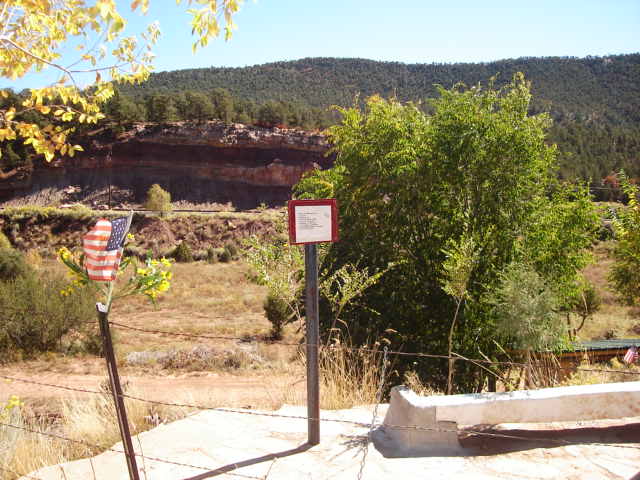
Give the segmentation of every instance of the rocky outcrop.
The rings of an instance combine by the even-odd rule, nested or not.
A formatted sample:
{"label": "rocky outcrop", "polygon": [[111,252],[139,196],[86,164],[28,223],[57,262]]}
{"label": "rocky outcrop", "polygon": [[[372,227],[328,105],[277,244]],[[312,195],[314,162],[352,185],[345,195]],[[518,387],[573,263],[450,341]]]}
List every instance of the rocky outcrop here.
{"label": "rocky outcrop", "polygon": [[209,122],[201,124],[179,123],[167,125],[139,125],[133,130],[121,135],[114,141],[105,141],[98,139],[91,141],[88,151],[71,162],[64,160],[65,167],[84,168],[107,168],[130,167],[167,168],[183,172],[189,169],[196,177],[225,181],[240,181],[253,185],[290,187],[298,181],[304,172],[313,168],[328,167],[332,162],[324,156],[330,147],[324,136],[297,130],[251,127],[240,124],[225,124],[221,122]]}
{"label": "rocky outcrop", "polygon": [[289,197],[291,188],[305,172],[315,168],[329,168],[334,159],[327,155],[329,145],[324,135],[289,129],[263,128],[217,122],[207,122],[202,124],[180,123],[161,125],[140,124],[115,138],[106,131],[90,133],[83,145],[86,151],[72,159],[68,158],[37,167],[33,173],[29,187],[13,194],[36,196],[38,192],[60,189],[73,184],[81,189],[81,200],[91,197],[92,193],[106,188],[128,192],[130,202],[141,201],[150,184],[157,183],[171,192],[173,199],[191,202],[231,203],[238,208],[252,208],[262,203],[269,205],[281,204]]}

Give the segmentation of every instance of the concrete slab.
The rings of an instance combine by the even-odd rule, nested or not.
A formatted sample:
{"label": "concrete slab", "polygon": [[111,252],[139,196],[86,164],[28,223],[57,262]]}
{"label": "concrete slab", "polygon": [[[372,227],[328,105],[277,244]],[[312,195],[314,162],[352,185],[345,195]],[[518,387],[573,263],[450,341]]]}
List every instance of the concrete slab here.
{"label": "concrete slab", "polygon": [[[204,411],[183,419],[138,435],[142,449],[134,437],[133,445],[138,453],[194,466],[180,466],[148,460],[138,461],[141,479],[154,480],[255,477],[270,480],[294,480],[355,479],[360,469],[365,445],[369,447],[363,474],[363,479],[376,480],[393,478],[466,479],[482,480],[495,479],[630,479],[640,472],[640,443],[624,443],[622,448],[579,443],[560,448],[539,448],[535,443],[509,453],[487,454],[481,446],[476,449],[477,455],[390,458],[367,441],[368,428],[345,423],[321,422],[321,444],[309,449],[299,448],[306,440],[306,420]],[[45,468],[33,473],[36,478],[46,480],[128,480],[126,465],[122,454],[106,452],[89,460],[85,459]],[[370,422],[373,408],[363,407],[341,411],[322,411],[323,418]],[[274,413],[305,416],[305,407],[286,407]],[[379,415],[384,416],[389,406],[380,406]],[[640,417],[635,424],[640,442]],[[235,466],[239,467],[232,472],[222,472]],[[92,472],[91,463],[95,469],[95,478]],[[598,438],[607,439],[602,433]],[[122,449],[118,443],[114,448]]]}

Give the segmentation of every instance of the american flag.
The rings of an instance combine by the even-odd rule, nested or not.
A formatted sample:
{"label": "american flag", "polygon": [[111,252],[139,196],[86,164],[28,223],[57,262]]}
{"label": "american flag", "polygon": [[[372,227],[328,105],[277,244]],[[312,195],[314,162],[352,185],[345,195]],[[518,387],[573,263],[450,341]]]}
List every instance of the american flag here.
{"label": "american flag", "polygon": [[131,222],[131,216],[118,218],[112,221],[105,219],[100,219],[96,224],[83,238],[83,250],[85,255],[84,264],[89,279],[99,281],[114,281],[122,255],[124,240],[129,230]]}
{"label": "american flag", "polygon": [[623,358],[623,361],[628,364],[630,364],[636,362],[639,356],[637,348],[635,346],[631,346],[627,351]]}

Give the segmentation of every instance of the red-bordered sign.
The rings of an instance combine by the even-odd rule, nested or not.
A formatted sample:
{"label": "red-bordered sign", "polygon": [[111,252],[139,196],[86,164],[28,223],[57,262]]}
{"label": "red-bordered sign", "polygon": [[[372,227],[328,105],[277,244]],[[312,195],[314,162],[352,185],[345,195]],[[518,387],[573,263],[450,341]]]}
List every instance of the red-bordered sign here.
{"label": "red-bordered sign", "polygon": [[338,216],[337,201],[334,199],[322,199],[318,200],[289,200],[288,205],[289,239],[291,244],[302,244],[326,242],[334,242],[338,241]]}

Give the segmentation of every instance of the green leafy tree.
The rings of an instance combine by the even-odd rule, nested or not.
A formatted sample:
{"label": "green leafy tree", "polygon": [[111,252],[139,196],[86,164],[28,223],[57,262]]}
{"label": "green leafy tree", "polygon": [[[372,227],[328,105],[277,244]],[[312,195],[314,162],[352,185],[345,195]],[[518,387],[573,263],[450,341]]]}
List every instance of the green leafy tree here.
{"label": "green leafy tree", "polygon": [[[282,235],[271,242],[260,241],[255,235],[245,242],[246,247],[243,252],[244,257],[252,268],[254,282],[267,287],[268,295],[264,305],[266,315],[272,324],[272,338],[281,339],[282,329],[285,324],[295,320],[302,321],[303,316],[304,266],[304,258],[301,246],[291,244],[283,237],[284,225],[281,221],[275,227]],[[319,277],[319,293],[330,309],[332,316],[332,328],[339,322],[342,312],[356,301],[367,289],[376,284],[379,280],[393,265],[389,265],[384,270],[372,272],[366,267],[362,268],[352,264],[346,264],[331,273],[322,268]],[[319,264],[322,264],[327,249],[322,246],[319,250]]]}
{"label": "green leafy tree", "polygon": [[282,102],[272,101],[268,101],[260,107],[257,113],[257,121],[261,126],[272,127],[278,125],[285,125],[288,121],[288,111]]}
{"label": "green leafy tree", "polygon": [[[439,97],[424,107],[371,96],[362,108],[340,109],[342,123],[328,129],[337,154],[336,174],[314,173],[305,178],[297,195],[330,189],[336,194],[341,210],[341,242],[333,244],[325,262],[331,272],[350,262],[377,272],[391,263],[397,264],[352,307],[342,314],[354,341],[361,344],[382,336],[387,327],[399,332],[394,339],[396,348],[433,353],[447,353],[451,324],[443,319],[457,318],[452,340],[455,351],[468,356],[495,352],[492,311],[483,295],[498,283],[498,272],[514,261],[527,258],[542,277],[553,281],[562,296],[575,290],[589,256],[584,253],[594,238],[597,220],[586,189],[560,185],[555,179],[555,148],[545,143],[545,134],[551,122],[546,114],[528,115],[531,93],[521,73],[505,86],[439,88]],[[454,278],[451,273],[458,270],[453,262],[448,272],[444,266],[452,245],[464,245],[464,237],[474,239],[474,264],[470,272],[463,271],[466,289],[463,303],[459,288],[448,292],[442,288]],[[447,364],[437,360],[425,360],[417,367],[432,385],[447,385]],[[458,390],[476,389],[482,379],[472,365],[464,363],[455,371]],[[411,366],[401,358],[397,364],[400,375]],[[321,320],[325,328],[331,324],[329,318]]]}
{"label": "green leafy tree", "polygon": [[178,119],[178,112],[173,99],[172,96],[165,94],[152,94],[147,98],[146,103],[147,119],[152,122],[163,123],[174,121]]}
{"label": "green leafy tree", "polygon": [[[584,326],[587,320],[593,316],[600,309],[602,300],[594,285],[585,281],[581,289],[569,305],[569,310],[565,306],[564,310],[567,316],[568,335],[571,340],[575,339]],[[572,324],[571,319],[571,313],[579,317],[579,323],[575,328]]]}
{"label": "green leafy tree", "polygon": [[149,210],[159,212],[161,216],[166,216],[172,209],[170,193],[161,188],[159,184],[153,184],[147,192],[147,196],[144,206]]}
{"label": "green leafy tree", "polygon": [[131,123],[144,121],[146,117],[146,112],[143,106],[136,103],[129,97],[123,94],[116,88],[112,97],[105,106],[104,110],[109,119],[113,121],[120,126],[124,126]]}
{"label": "green leafy tree", "polygon": [[221,88],[216,88],[211,93],[211,101],[212,103],[213,115],[224,122],[228,123],[232,121],[235,112],[234,107],[234,101],[229,91]]}
{"label": "green leafy tree", "polygon": [[190,91],[185,93],[185,106],[183,114],[183,118],[186,120],[194,120],[198,122],[203,122],[214,117],[214,107],[209,97],[203,93]]}
{"label": "green leafy tree", "polygon": [[463,235],[457,241],[451,241],[449,247],[443,251],[447,257],[443,263],[443,276],[441,279],[441,284],[444,291],[456,300],[456,307],[448,337],[448,363],[447,394],[452,394],[453,384],[454,360],[452,356],[453,352],[453,335],[460,308],[467,296],[470,278],[477,259],[476,244],[473,238]]}
{"label": "green leafy tree", "polygon": [[[304,257],[299,246],[290,244],[283,238],[278,238],[271,242],[263,242],[256,237],[252,237],[246,241],[246,247],[243,252],[244,257],[253,271],[253,279],[257,284],[267,286],[269,298],[265,304],[265,311],[272,316],[276,323],[272,323],[272,336],[276,338],[281,335],[284,324],[295,319],[302,320],[302,306],[300,298],[304,285]],[[278,312],[289,312],[283,316],[278,315]]]}
{"label": "green leafy tree", "polygon": [[618,241],[613,252],[614,262],[609,276],[609,280],[621,298],[630,304],[635,304],[640,298],[640,205],[638,198],[640,191],[637,185],[632,184],[625,175],[621,174],[621,186],[628,199],[627,207],[619,210],[618,216],[613,222],[615,234]]}

